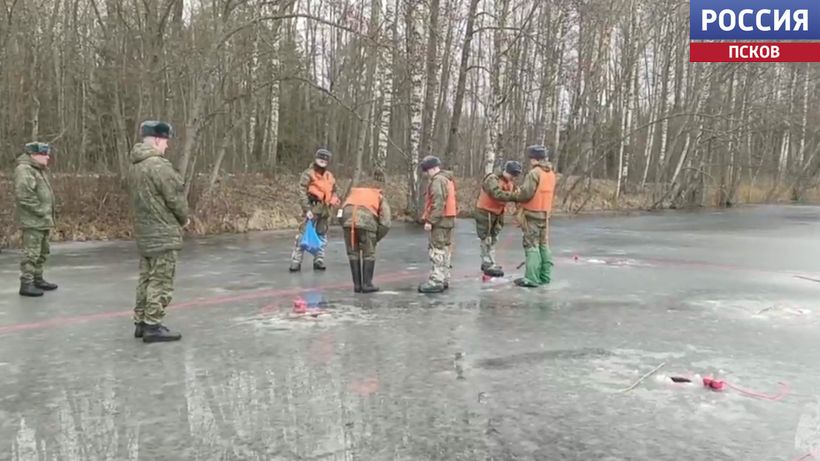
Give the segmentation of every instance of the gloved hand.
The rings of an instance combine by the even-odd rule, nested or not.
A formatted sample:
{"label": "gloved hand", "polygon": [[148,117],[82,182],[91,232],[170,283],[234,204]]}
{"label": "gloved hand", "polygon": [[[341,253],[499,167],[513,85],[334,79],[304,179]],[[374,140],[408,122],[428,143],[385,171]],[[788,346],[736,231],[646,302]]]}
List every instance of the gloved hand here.
{"label": "gloved hand", "polygon": [[312,220],[314,217],[314,216],[311,210],[308,210],[305,214],[306,219],[308,220]]}
{"label": "gloved hand", "polygon": [[432,225],[429,223],[425,223],[424,228],[424,230],[429,232],[430,231],[432,230]]}

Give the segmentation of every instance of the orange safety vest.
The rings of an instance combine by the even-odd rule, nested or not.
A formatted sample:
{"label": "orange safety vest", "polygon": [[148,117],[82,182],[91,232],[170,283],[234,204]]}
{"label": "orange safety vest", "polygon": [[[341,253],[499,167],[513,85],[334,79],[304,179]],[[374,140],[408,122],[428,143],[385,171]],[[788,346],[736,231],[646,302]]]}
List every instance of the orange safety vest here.
{"label": "orange safety vest", "polygon": [[[455,182],[446,178],[447,180],[447,197],[445,203],[443,217],[457,217],[457,208]],[[425,202],[425,210],[423,218],[426,222],[432,212],[433,207],[432,198],[432,194],[429,187],[432,185],[432,179],[427,190]]]}
{"label": "orange safety vest", "polygon": [[380,204],[382,195],[381,190],[374,188],[352,188],[348,196],[343,205],[343,207],[350,205],[354,207],[353,209],[351,223],[351,245],[355,246],[356,241],[355,230],[358,208],[363,207],[372,212],[375,216],[379,217]]}
{"label": "orange safety vest", "polygon": [[[489,195],[482,186],[476,207],[481,210],[489,212],[496,215],[500,215],[503,214],[506,206],[505,202],[496,199]],[[511,192],[514,188],[514,184],[502,176],[499,179],[502,191]]]}
{"label": "orange safety vest", "polygon": [[555,173],[551,171],[547,172],[539,168],[539,180],[537,190],[531,199],[527,202],[522,204],[522,208],[529,211],[538,212],[551,212],[553,203],[556,178]]}
{"label": "orange safety vest", "polygon": [[354,210],[360,207],[364,207],[371,211],[374,215],[378,216],[379,212],[379,206],[381,195],[381,190],[374,188],[363,188],[353,187],[343,206],[354,205]]}
{"label": "orange safety vest", "polygon": [[308,187],[308,193],[314,196],[321,202],[326,205],[330,204],[334,195],[333,191],[335,184],[335,178],[329,171],[325,171],[323,175],[319,175],[314,168],[310,173],[311,181]]}

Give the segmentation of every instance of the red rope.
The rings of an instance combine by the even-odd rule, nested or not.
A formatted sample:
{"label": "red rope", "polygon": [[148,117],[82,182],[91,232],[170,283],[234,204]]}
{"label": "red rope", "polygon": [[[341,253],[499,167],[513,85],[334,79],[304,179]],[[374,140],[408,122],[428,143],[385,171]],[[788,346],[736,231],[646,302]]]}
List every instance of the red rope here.
{"label": "red rope", "polygon": [[750,397],[773,401],[777,401],[781,400],[787,396],[790,392],[789,387],[786,383],[778,382],[781,390],[779,394],[775,395],[769,395],[741,388],[726,381],[727,386],[737,391]]}
{"label": "red rope", "polygon": [[814,457],[814,453],[812,452],[810,452],[798,458],[796,458],[792,461],[803,461],[811,459],[815,458]]}

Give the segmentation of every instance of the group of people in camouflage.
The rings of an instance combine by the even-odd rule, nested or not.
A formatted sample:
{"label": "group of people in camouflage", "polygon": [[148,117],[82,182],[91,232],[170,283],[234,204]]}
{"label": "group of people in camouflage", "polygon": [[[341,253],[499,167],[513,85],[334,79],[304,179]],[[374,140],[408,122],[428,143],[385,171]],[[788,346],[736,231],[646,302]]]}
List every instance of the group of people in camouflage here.
{"label": "group of people in camouflage", "polygon": [[[174,135],[172,125],[161,121],[145,121],[140,126],[141,141],[132,147],[127,179],[134,215],[134,230],[139,256],[139,275],[133,319],[136,337],[147,343],[181,340],[181,333],[169,330],[162,322],[172,298],[178,253],[182,248],[183,230],[191,223],[183,179],[165,156],[169,141]],[[302,174],[299,181],[300,201],[303,218],[291,257],[290,272],[300,272],[304,254],[300,239],[308,221],[313,221],[322,245],[313,258],[313,270],[326,270],[325,257],[328,230],[333,208],[339,208],[336,216],[341,224],[355,293],[372,293],[380,290],[373,284],[376,246],[390,232],[391,210],[383,195],[381,182],[369,178],[352,186],[343,203],[338,195],[335,177],[328,169],[333,154],[326,149],[318,149],[312,163]],[[523,173],[520,162],[508,161],[501,170],[484,177],[475,212],[476,227],[481,249],[481,269],[486,276],[497,277],[505,275],[495,259],[495,247],[504,224],[506,203],[517,203],[517,219],[523,230],[526,268],[524,277],[515,280],[516,286],[537,287],[551,282],[552,259],[548,243],[548,225],[555,185],[550,152],[543,146],[529,146],[526,152],[532,166],[519,188],[514,181]],[[17,222],[22,231],[21,296],[38,297],[59,287],[43,279],[44,266],[50,253],[49,236],[55,225],[54,194],[46,172],[52,153],[50,145],[38,141],[25,145],[25,153],[18,157],[14,178]],[[420,163],[420,169],[429,177],[423,217],[425,230],[429,233],[428,251],[432,269],[427,280],[418,287],[420,293],[440,293],[448,289],[451,281],[453,232],[458,211],[453,173],[441,169],[440,159],[428,155]]]}
{"label": "group of people in camouflage", "polygon": [[[495,248],[503,226],[507,203],[517,203],[516,217],[524,233],[523,242],[526,257],[524,277],[515,280],[516,285],[524,287],[538,287],[551,281],[552,258],[548,243],[548,226],[555,186],[555,175],[552,168],[550,151],[542,145],[533,145],[526,148],[531,167],[519,188],[515,181],[522,173],[522,165],[516,161],[507,161],[502,170],[491,173],[484,178],[475,209],[476,228],[481,250],[481,271],[489,277],[504,277],[504,272],[495,260]],[[344,230],[344,237],[355,293],[368,293],[380,291],[373,283],[376,245],[388,234],[391,224],[391,209],[383,196],[382,185],[377,181],[367,179],[353,186],[344,202],[338,197],[335,178],[328,168],[332,155],[328,150],[319,148],[311,165],[301,174],[299,184],[300,202],[304,218],[295,239],[289,271],[300,272],[304,254],[300,241],[308,221],[313,221],[322,244],[313,261],[314,270],[326,270],[325,259],[328,225],[334,207],[341,207],[337,215]],[[427,280],[418,287],[420,293],[441,293],[448,289],[451,281],[453,231],[458,213],[456,189],[453,173],[442,169],[440,159],[434,156],[426,156],[418,166],[429,178],[425,199],[423,218],[425,231],[429,233],[428,251],[432,269]]]}

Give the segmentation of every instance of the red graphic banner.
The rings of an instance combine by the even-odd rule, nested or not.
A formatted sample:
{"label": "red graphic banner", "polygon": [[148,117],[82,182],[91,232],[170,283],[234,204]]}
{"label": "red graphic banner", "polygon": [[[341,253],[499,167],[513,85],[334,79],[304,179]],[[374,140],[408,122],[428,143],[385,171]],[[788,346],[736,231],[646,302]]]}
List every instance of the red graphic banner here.
{"label": "red graphic banner", "polygon": [[820,62],[820,42],[690,42],[690,62]]}

